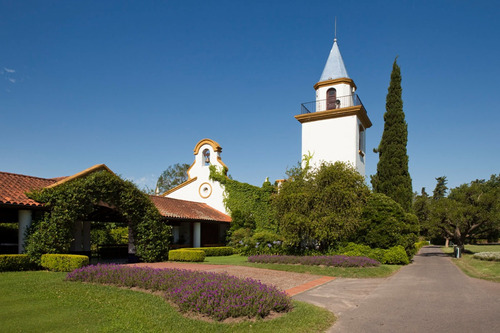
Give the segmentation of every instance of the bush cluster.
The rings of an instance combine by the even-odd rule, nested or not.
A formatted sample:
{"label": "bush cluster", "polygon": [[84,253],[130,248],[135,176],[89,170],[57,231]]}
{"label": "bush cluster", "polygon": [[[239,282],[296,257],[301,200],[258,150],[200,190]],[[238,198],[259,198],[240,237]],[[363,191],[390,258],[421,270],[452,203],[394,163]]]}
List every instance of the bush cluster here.
{"label": "bush cluster", "polygon": [[203,262],[205,259],[206,255],[204,251],[203,250],[191,249],[179,249],[177,250],[170,250],[168,254],[169,260],[174,261],[199,262]]}
{"label": "bush cluster", "polygon": [[357,256],[334,255],[332,256],[300,256],[278,255],[257,255],[248,257],[248,261],[254,263],[266,263],[289,264],[316,265],[321,265],[335,267],[371,267],[380,266],[379,262],[373,259],[365,257]]}
{"label": "bush cluster", "polygon": [[99,247],[106,245],[124,245],[128,244],[128,226],[119,226],[122,225],[117,223],[111,222],[91,222],[91,249],[93,253],[97,254]]}
{"label": "bush cluster", "polygon": [[230,243],[236,250],[238,252],[244,255],[274,254],[283,254],[285,250],[283,244],[283,238],[276,233],[266,230],[258,231],[252,234],[251,230],[242,228],[233,232]]}
{"label": "bush cluster", "polygon": [[500,261],[500,252],[482,252],[478,253],[475,253],[473,256],[474,260],[475,259],[490,261]]}
{"label": "bush cluster", "polygon": [[36,269],[38,266],[30,261],[29,255],[21,254],[9,254],[5,255],[1,254],[0,257],[0,272],[11,271],[26,271]]}
{"label": "bush cluster", "polygon": [[189,248],[184,248],[181,250],[200,250],[204,251],[206,257],[213,256],[228,256],[234,254],[234,249],[230,247],[224,246],[226,247],[209,247]]}
{"label": "bush cluster", "polygon": [[136,287],[152,291],[162,291],[166,299],[176,304],[182,312],[193,312],[206,315],[216,320],[222,320],[233,317],[263,318],[273,312],[289,312],[292,308],[292,302],[290,297],[273,286],[268,286],[251,279],[241,279],[225,274],[173,269],[159,269],[132,267],[110,264],[112,265],[103,265],[89,266],[73,271],[67,275],[67,280],[106,284],[111,284],[122,287]]}
{"label": "bush cluster", "polygon": [[89,257],[82,255],[60,254],[43,254],[41,257],[41,265],[42,267],[51,271],[64,272],[70,272],[76,269],[89,265]]}

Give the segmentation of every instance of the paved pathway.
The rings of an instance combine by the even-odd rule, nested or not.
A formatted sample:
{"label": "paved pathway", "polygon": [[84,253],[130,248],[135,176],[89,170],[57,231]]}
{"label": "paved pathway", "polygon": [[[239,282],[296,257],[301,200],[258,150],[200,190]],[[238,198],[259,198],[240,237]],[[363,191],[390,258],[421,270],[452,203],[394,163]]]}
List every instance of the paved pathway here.
{"label": "paved pathway", "polygon": [[380,279],[344,279],[340,278],[298,295],[293,298],[322,306],[336,314],[338,320],[329,332],[474,332],[500,332],[500,284],[471,278],[462,273],[438,247],[425,247],[414,258],[414,263],[404,267],[396,274],[388,278]]}

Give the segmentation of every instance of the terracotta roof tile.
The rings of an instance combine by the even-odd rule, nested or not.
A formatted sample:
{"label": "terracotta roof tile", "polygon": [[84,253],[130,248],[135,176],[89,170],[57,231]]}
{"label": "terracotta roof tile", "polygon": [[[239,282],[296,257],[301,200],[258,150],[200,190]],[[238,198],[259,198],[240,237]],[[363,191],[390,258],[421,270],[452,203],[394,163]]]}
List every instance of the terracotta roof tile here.
{"label": "terracotta roof tile", "polygon": [[22,205],[27,206],[35,206],[40,207],[44,205],[26,197],[25,193],[48,186],[56,182],[56,179],[48,179],[23,175],[4,172],[0,172],[0,204]]}
{"label": "terracotta roof tile", "polygon": [[166,217],[175,218],[199,220],[226,222],[231,222],[231,217],[207,205],[207,204],[158,196],[151,195],[150,197],[153,202],[162,215]]}
{"label": "terracotta roof tile", "polygon": [[[63,179],[72,177],[60,177],[48,179],[4,172],[0,172],[0,205],[11,205],[24,206],[43,207],[43,204],[28,198],[25,193],[30,191],[47,187],[61,182]],[[189,201],[156,196],[150,196],[150,198],[163,216],[171,218],[207,221],[231,222],[231,217],[203,203]]]}

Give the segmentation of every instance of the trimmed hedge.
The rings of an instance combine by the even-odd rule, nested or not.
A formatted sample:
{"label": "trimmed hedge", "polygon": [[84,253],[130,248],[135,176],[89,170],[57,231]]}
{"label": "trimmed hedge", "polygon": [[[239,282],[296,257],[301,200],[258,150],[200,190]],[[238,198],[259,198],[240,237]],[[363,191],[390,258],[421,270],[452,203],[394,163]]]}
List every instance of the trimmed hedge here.
{"label": "trimmed hedge", "polygon": [[31,262],[27,254],[2,254],[0,257],[0,272],[11,271],[25,271],[37,269],[37,265]]}
{"label": "trimmed hedge", "polygon": [[191,249],[180,249],[176,250],[170,250],[168,256],[169,256],[169,260],[174,261],[200,262],[204,261],[206,255],[204,251],[203,250]]}
{"label": "trimmed hedge", "polygon": [[400,245],[398,245],[386,250],[386,251],[384,255],[384,262],[387,264],[402,264],[406,265],[409,264],[409,259],[406,252],[404,247]]}
{"label": "trimmed hedge", "polygon": [[213,256],[228,256],[234,254],[234,249],[231,247],[201,247],[197,248],[184,248],[181,250],[190,250],[188,251],[196,250],[200,250],[204,251],[206,257]]}
{"label": "trimmed hedge", "polygon": [[[399,245],[392,247],[388,249],[381,249],[379,248],[373,249],[366,245],[352,243],[348,243],[347,245],[335,251],[331,254],[339,254],[349,256],[364,256],[376,260],[382,264],[401,264],[405,265],[409,263],[409,259],[407,254],[403,247]],[[403,253],[401,253],[401,248],[403,249]]]}
{"label": "trimmed hedge", "polygon": [[89,257],[82,255],[58,254],[43,254],[41,257],[41,266],[51,271],[66,272],[70,272],[76,269],[89,265]]}

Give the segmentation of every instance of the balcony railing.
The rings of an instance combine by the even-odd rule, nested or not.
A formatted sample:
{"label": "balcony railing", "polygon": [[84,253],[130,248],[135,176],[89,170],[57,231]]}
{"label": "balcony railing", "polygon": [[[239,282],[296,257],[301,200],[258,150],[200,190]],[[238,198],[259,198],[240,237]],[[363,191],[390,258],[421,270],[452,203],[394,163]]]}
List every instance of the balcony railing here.
{"label": "balcony railing", "polygon": [[334,104],[327,107],[327,99],[322,100],[318,100],[301,104],[301,114],[303,114],[334,109],[340,109],[353,106],[363,105],[358,95],[356,93],[351,95],[343,96],[337,97],[337,98]]}

